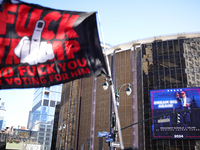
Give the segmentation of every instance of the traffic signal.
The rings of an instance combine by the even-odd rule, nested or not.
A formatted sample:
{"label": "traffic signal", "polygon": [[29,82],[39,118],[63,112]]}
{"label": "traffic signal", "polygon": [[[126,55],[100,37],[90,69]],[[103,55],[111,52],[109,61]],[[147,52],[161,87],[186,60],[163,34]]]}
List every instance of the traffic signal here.
{"label": "traffic signal", "polygon": [[175,123],[178,124],[180,123],[180,114],[176,113],[175,116]]}

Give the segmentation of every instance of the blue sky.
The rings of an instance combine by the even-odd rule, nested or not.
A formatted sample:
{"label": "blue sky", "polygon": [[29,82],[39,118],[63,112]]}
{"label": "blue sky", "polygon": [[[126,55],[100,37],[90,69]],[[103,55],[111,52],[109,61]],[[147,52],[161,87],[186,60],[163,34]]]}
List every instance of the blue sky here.
{"label": "blue sky", "polygon": [[[71,1],[65,0],[24,0],[24,2],[38,4],[46,7],[50,7],[56,9],[76,11],[84,11],[88,12],[99,11],[105,42],[113,46],[129,42],[135,40],[148,38],[161,35],[168,35],[180,33],[184,33],[200,32],[200,21],[199,17],[200,11],[200,0],[170,0],[166,1],[154,0],[149,1],[149,0],[108,0],[75,0]],[[27,126],[28,115],[29,109],[30,111],[32,107],[33,93],[34,89],[11,89],[9,90],[0,90],[0,94],[1,102],[5,102],[6,112],[6,116],[7,126],[14,125],[16,128],[18,125],[23,126]]]}

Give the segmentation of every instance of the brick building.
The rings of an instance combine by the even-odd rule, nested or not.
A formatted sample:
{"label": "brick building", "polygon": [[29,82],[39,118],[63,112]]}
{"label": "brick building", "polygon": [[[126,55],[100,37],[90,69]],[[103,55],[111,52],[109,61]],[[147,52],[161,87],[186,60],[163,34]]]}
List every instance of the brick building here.
{"label": "brick building", "polygon": [[[200,82],[200,73],[199,69],[200,61],[199,57],[200,51],[200,33],[194,33],[192,34],[182,34],[166,36],[134,41],[113,47],[107,50],[115,88],[118,89],[121,85],[129,83],[131,85],[132,91],[131,95],[127,96],[125,92],[125,88],[122,88],[119,95],[119,105],[118,109],[121,126],[122,128],[137,122],[151,117],[150,96],[150,90],[193,87],[198,87]],[[105,138],[99,138],[97,133],[103,131],[112,132],[112,128],[110,127],[112,114],[112,103],[110,90],[104,91],[102,85],[104,81],[104,77],[95,77],[93,78],[86,78],[70,82],[63,85],[60,111],[59,126],[66,124],[66,128],[60,130],[57,134],[62,133],[62,138],[60,141],[60,136],[57,136],[57,140],[56,149],[60,144],[62,149],[77,149],[75,150],[85,149],[96,150],[101,148],[108,149],[108,143],[105,142]],[[186,149],[190,150],[195,149],[198,144],[198,139],[152,139],[152,124],[151,120],[130,127],[122,130],[122,134],[124,145],[124,147],[131,147],[142,150],[155,150],[162,149],[177,150]],[[118,136],[116,141],[119,141]]]}

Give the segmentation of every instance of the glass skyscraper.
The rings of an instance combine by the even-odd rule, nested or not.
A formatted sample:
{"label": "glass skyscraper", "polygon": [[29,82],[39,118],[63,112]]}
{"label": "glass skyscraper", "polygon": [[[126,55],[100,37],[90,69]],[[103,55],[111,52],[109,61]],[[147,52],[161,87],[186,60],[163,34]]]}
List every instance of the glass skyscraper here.
{"label": "glass skyscraper", "polygon": [[6,103],[2,102],[0,108],[0,130],[4,128],[6,124],[6,121],[5,121],[4,117],[6,110],[4,106],[5,104]]}
{"label": "glass skyscraper", "polygon": [[51,144],[52,135],[53,127],[54,120],[55,106],[60,103],[61,97],[62,85],[56,85],[54,86],[48,87],[44,87],[35,89],[32,107],[31,114],[31,116],[28,123],[28,129],[29,127],[31,131],[37,131],[37,135],[35,138],[31,138],[36,140],[33,141],[36,142],[40,143],[43,147],[44,150],[50,150]]}

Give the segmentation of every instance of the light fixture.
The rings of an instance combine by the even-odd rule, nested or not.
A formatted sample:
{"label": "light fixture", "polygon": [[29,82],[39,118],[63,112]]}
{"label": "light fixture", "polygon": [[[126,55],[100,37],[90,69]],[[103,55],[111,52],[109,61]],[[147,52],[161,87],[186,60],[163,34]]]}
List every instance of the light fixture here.
{"label": "light fixture", "polygon": [[105,81],[102,86],[103,86],[103,89],[106,90],[107,90],[109,85],[107,81],[106,82],[106,78]]}
{"label": "light fixture", "polygon": [[132,91],[130,87],[130,84],[127,85],[129,86],[125,89],[127,90],[125,91],[128,96],[130,95]]}
{"label": "light fixture", "polygon": [[63,129],[66,128],[66,124],[61,125],[63,126],[59,126],[59,131],[61,132],[60,137],[60,141],[59,150],[61,150],[61,146],[62,136]]}
{"label": "light fixture", "polygon": [[59,131],[65,128],[66,128],[66,124],[63,124],[63,126],[59,126]]}
{"label": "light fixture", "polygon": [[61,128],[63,127],[59,126],[59,131],[63,129]]}

